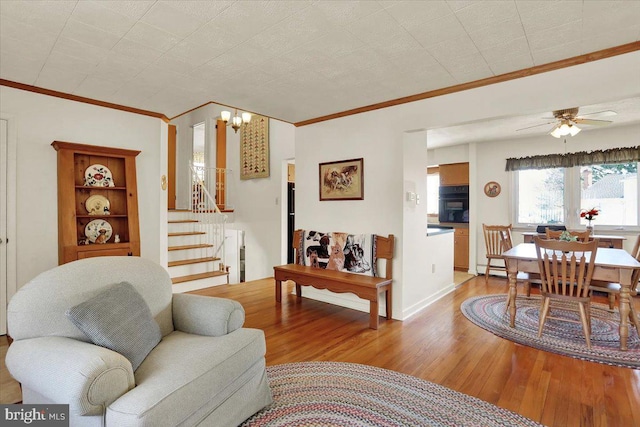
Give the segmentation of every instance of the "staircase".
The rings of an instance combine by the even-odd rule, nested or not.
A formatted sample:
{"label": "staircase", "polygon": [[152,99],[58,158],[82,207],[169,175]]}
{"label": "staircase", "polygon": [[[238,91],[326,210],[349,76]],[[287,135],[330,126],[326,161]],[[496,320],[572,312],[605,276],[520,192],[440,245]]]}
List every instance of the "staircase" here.
{"label": "staircase", "polygon": [[[224,266],[222,247],[216,248],[215,239],[211,239],[208,232],[202,230],[208,228],[194,218],[194,212],[187,210],[168,210],[168,269],[174,285],[174,292],[184,292],[218,285],[227,283],[228,274]],[[208,215],[221,215],[215,213],[211,213]],[[217,254],[215,249],[220,249]]]}
{"label": "staircase", "polygon": [[168,270],[173,283],[174,293],[184,292],[228,283],[228,272],[225,264],[224,255],[225,225],[227,216],[219,210],[213,199],[204,184],[202,178],[192,166],[192,209],[176,210],[168,210]]}

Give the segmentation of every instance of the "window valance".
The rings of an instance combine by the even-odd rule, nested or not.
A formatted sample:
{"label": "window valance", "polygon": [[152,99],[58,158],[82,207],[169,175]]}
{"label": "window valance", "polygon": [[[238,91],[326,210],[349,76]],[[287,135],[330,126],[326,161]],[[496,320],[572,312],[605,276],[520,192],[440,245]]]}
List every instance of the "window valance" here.
{"label": "window valance", "polygon": [[559,154],[544,155],[516,158],[507,158],[505,171],[511,171],[533,169],[561,168],[599,164],[605,164],[635,162],[640,161],[640,146],[633,147],[617,148],[605,150],[599,150],[588,152],[582,152]]}

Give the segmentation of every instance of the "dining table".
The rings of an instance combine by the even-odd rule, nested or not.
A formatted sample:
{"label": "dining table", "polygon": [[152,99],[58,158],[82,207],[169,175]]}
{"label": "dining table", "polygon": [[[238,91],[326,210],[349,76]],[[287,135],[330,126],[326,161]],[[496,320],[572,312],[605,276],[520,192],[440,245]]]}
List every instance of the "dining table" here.
{"label": "dining table", "polygon": [[[633,284],[632,279],[634,271],[640,269],[640,262],[623,249],[598,247],[596,255],[592,279],[621,284],[619,302],[620,326],[619,324],[620,350],[628,350],[627,343],[629,332],[629,317],[631,300],[630,293]],[[503,253],[507,270],[509,285],[509,303],[510,327],[515,327],[515,321],[517,310],[516,302],[517,292],[517,272],[532,273],[540,273],[535,243],[521,243]]]}

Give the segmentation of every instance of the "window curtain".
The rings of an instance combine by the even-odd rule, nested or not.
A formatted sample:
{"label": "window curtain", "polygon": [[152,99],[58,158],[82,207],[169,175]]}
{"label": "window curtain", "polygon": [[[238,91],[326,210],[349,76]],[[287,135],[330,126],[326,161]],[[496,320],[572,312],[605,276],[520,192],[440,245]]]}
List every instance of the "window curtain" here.
{"label": "window curtain", "polygon": [[578,166],[583,166],[597,164],[606,164],[636,162],[640,161],[640,146],[635,147],[617,148],[605,150],[600,150],[589,152],[581,152],[561,154],[542,155],[518,158],[507,158],[505,171],[511,171],[533,169],[564,168]]}

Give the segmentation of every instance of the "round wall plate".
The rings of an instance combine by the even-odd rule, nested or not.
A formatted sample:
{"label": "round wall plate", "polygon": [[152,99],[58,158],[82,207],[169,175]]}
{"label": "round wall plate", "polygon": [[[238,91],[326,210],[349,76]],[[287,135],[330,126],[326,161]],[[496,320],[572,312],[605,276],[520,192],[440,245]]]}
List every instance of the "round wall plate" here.
{"label": "round wall plate", "polygon": [[495,197],[499,195],[501,191],[501,187],[500,184],[494,181],[491,181],[484,185],[484,192],[486,196],[491,197]]}

